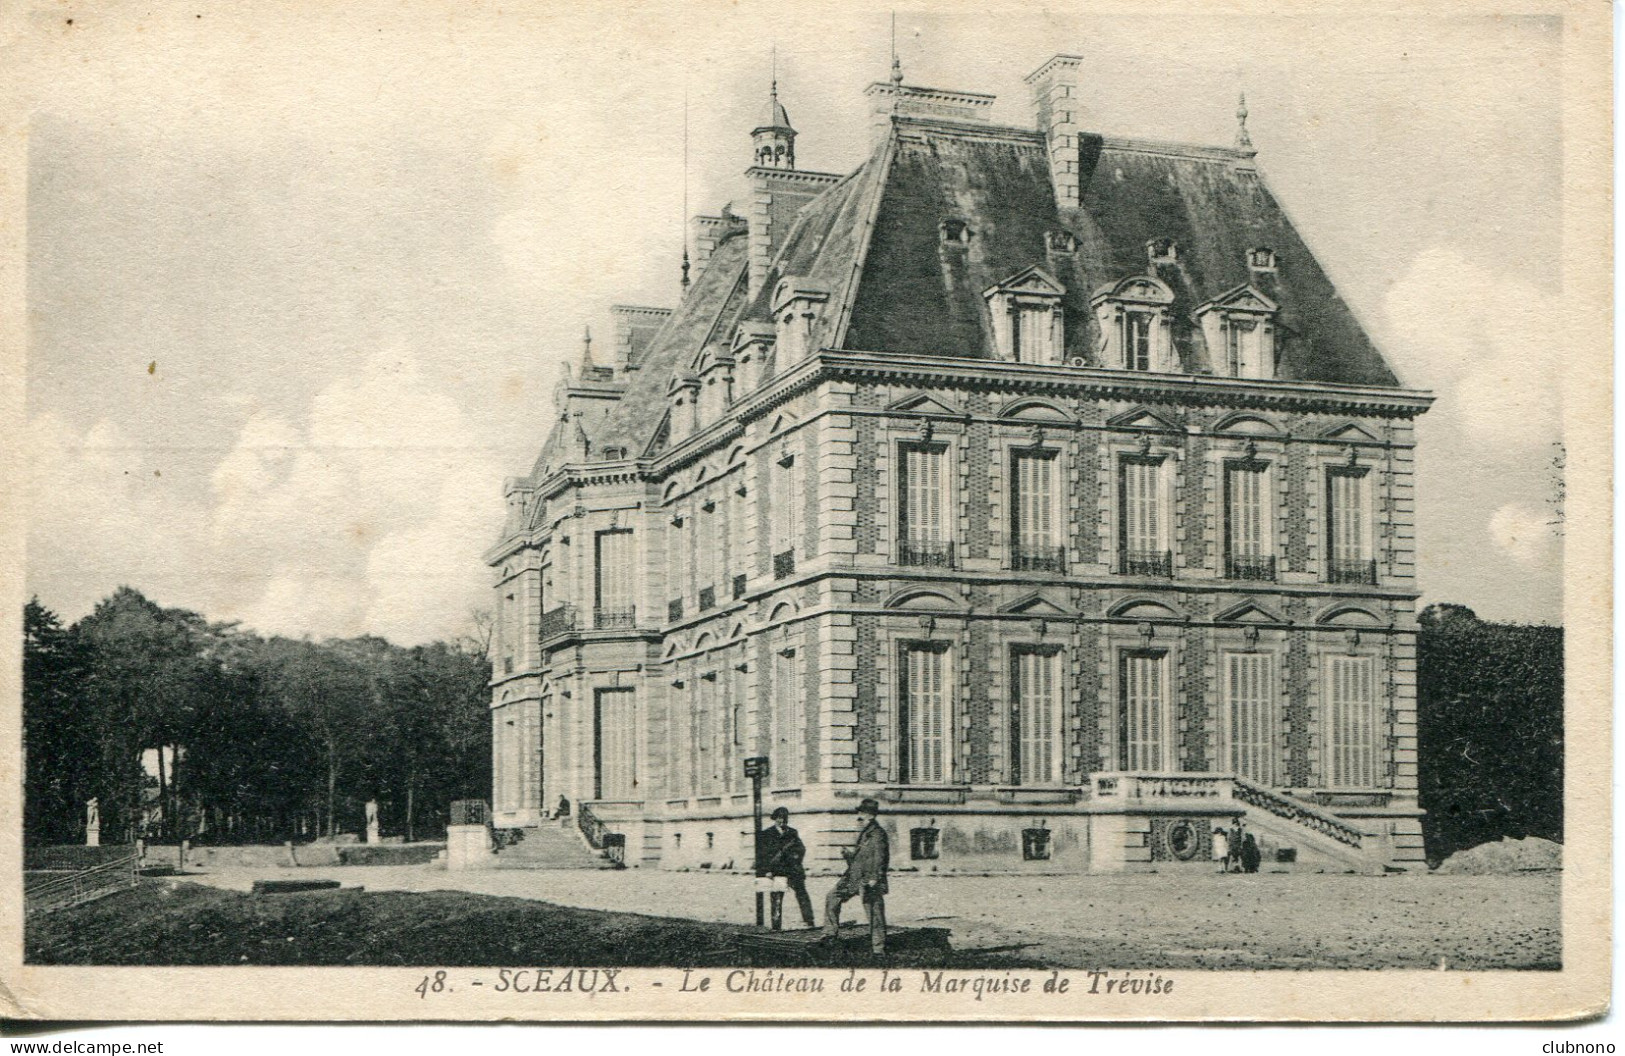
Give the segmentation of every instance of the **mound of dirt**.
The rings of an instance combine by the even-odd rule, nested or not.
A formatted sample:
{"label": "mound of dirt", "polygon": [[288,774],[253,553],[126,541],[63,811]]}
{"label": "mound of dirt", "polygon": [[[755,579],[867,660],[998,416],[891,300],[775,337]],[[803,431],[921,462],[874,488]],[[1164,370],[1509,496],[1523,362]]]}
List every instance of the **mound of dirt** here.
{"label": "mound of dirt", "polygon": [[1482,844],[1467,850],[1453,854],[1438,867],[1436,873],[1451,875],[1500,875],[1531,871],[1560,871],[1562,866],[1562,848],[1560,844],[1536,837],[1523,839],[1504,839]]}

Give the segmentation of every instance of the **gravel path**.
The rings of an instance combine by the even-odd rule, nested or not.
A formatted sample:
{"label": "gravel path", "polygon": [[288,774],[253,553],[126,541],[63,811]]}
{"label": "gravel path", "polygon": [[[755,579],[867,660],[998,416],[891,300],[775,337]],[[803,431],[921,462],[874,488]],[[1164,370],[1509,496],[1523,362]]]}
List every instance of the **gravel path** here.
{"label": "gravel path", "polygon": [[[1103,876],[893,878],[886,908],[891,922],[950,927],[956,949],[1003,949],[1059,967],[1271,969],[1275,968],[1402,968],[1557,969],[1561,958],[1558,873],[1529,873],[1507,876],[1257,874],[1252,876],[1186,873]],[[426,866],[283,869],[222,869],[188,876],[192,881],[245,892],[257,877],[331,878],[372,891],[452,890],[540,899],[567,906],[745,923],[753,916],[751,878],[731,874],[631,871],[502,870],[456,873]],[[832,878],[813,877],[809,886],[819,906]]]}

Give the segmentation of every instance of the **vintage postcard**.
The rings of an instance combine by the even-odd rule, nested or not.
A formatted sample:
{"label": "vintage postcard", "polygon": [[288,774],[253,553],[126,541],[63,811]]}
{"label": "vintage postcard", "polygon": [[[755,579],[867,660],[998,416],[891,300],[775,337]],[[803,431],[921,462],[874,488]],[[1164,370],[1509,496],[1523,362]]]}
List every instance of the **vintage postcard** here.
{"label": "vintage postcard", "polygon": [[21,0],[4,8],[4,443],[0,1015],[16,1020],[1573,1020],[1603,1014],[1611,996],[1611,85],[1607,5],[1169,3],[1029,6],[720,3],[148,3]]}

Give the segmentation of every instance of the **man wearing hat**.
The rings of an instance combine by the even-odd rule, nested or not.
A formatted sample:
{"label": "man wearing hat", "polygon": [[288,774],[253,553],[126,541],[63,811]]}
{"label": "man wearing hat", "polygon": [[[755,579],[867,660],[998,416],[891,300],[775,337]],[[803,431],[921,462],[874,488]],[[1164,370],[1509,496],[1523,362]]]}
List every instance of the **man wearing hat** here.
{"label": "man wearing hat", "polygon": [[825,938],[831,940],[838,938],[841,905],[853,896],[861,896],[869,920],[872,951],[877,954],[885,953],[886,931],[884,897],[888,890],[887,877],[889,866],[889,836],[878,823],[879,805],[874,799],[864,798],[856,810],[862,827],[854,847],[843,852],[848,864],[846,872],[826,898]]}
{"label": "man wearing hat", "polygon": [[[771,812],[772,825],[759,834],[757,872],[759,876],[784,878],[789,889],[795,894],[805,927],[810,929],[816,926],[812,901],[806,888],[804,866],[805,846],[796,830],[788,825],[789,811],[780,805]],[[784,894],[780,891],[773,891],[770,896],[772,926],[777,929],[782,918]]]}

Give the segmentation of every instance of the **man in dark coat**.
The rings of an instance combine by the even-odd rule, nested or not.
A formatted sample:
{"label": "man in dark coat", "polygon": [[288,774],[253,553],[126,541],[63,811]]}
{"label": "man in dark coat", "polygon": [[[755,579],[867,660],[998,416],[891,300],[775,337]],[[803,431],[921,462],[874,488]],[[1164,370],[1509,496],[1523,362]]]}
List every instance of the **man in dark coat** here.
{"label": "man in dark coat", "polygon": [[[758,834],[758,851],[757,874],[764,877],[783,877],[790,891],[794,893],[805,925],[809,929],[816,927],[812,901],[806,887],[804,867],[805,846],[796,830],[788,825],[789,811],[781,805],[771,813],[772,825]],[[782,921],[784,892],[774,891],[770,894],[772,927],[777,931]]]}
{"label": "man in dark coat", "polygon": [[879,806],[876,800],[865,798],[856,810],[862,827],[854,847],[842,852],[847,860],[847,870],[826,899],[825,939],[833,940],[838,937],[842,903],[853,897],[861,896],[869,920],[872,951],[877,955],[885,952],[886,930],[884,896],[888,890],[887,875],[889,868],[889,837],[878,821]]}

